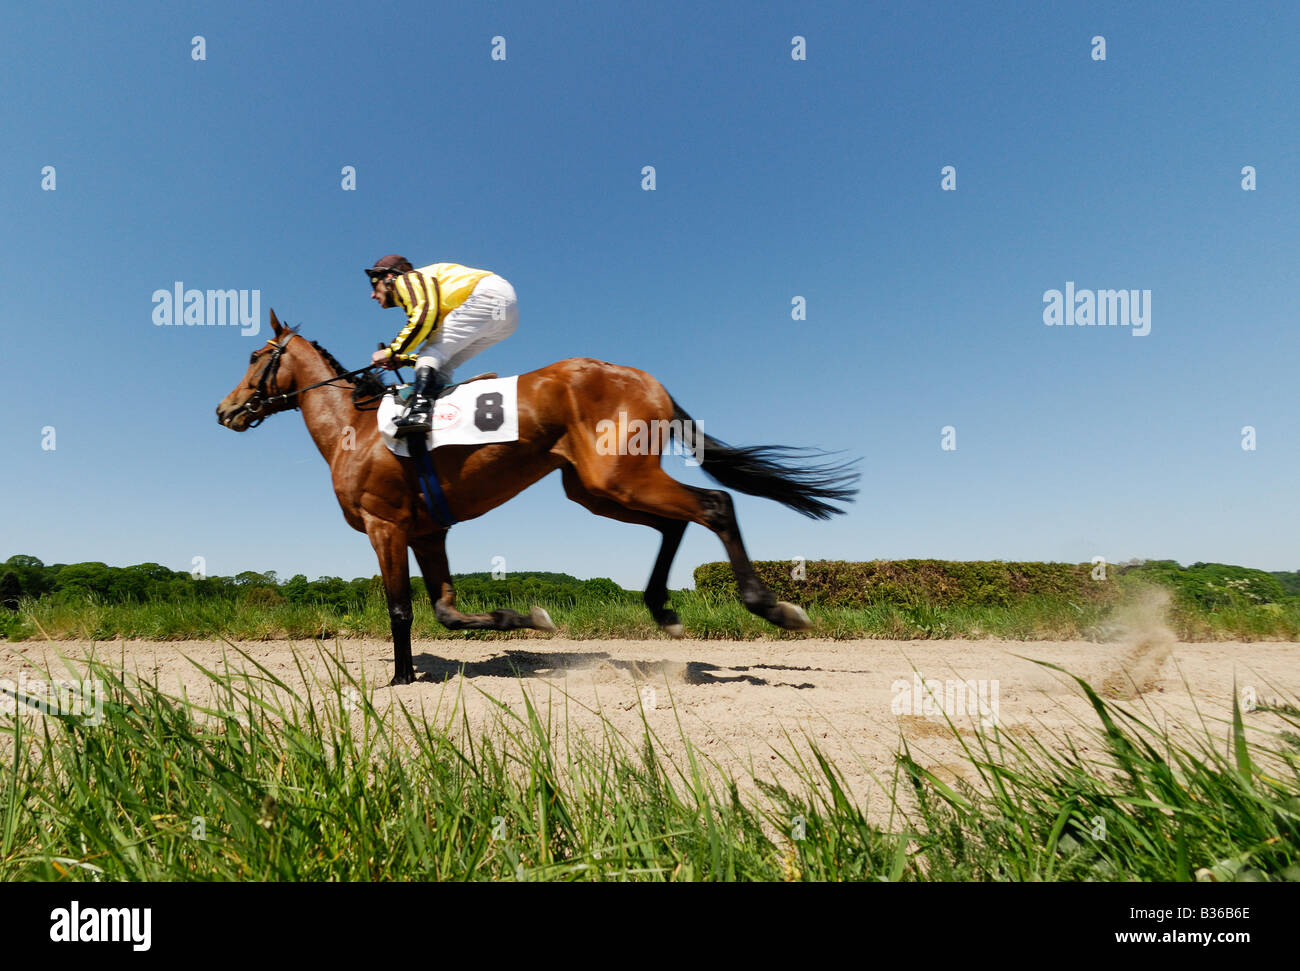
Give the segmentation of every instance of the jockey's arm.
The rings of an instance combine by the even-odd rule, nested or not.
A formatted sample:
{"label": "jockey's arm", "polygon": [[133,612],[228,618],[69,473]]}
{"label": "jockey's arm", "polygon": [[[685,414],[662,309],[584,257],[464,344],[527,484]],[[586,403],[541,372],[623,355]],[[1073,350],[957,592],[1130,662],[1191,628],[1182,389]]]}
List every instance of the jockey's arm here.
{"label": "jockey's arm", "polygon": [[416,356],[415,351],[438,330],[440,312],[437,280],[433,281],[432,293],[425,276],[417,271],[412,271],[394,280],[394,294],[396,301],[407,314],[408,322],[389,347],[389,353],[395,364],[412,364]]}

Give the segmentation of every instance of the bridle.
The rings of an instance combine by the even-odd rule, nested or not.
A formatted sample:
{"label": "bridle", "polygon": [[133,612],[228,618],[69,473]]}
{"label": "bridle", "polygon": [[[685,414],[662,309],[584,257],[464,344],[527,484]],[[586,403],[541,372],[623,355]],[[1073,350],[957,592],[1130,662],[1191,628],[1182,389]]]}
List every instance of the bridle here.
{"label": "bridle", "polygon": [[[267,341],[273,348],[257,378],[247,386],[253,389],[253,394],[232,414],[226,419],[227,423],[240,414],[253,415],[246,427],[251,429],[257,427],[269,416],[280,411],[298,408],[300,404],[293,400],[306,391],[350,379],[374,369],[374,365],[369,365],[305,387],[286,392],[280,390],[277,379],[280,362],[290,341],[297,335],[295,331],[287,334],[281,339],[272,339]],[[353,401],[357,408],[372,403],[382,396],[362,397],[359,388],[353,390]]]}

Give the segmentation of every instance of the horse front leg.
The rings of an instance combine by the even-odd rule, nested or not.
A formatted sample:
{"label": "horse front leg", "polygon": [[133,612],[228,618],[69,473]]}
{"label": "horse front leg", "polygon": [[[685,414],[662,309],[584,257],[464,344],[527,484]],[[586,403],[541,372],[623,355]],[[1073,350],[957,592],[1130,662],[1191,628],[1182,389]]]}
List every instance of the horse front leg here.
{"label": "horse front leg", "polygon": [[552,631],[556,629],[548,613],[539,606],[533,606],[527,615],[511,609],[500,609],[484,614],[465,614],[455,607],[455,594],[445,548],[445,532],[415,546],[414,551],[438,620],[445,627],[452,630],[475,629],[499,630],[530,629]]}
{"label": "horse front leg", "polygon": [[411,649],[412,610],[407,540],[405,531],[384,520],[372,519],[366,523],[366,531],[378,558],[387,601],[394,652],[394,674],[389,686],[410,684],[416,680]]}

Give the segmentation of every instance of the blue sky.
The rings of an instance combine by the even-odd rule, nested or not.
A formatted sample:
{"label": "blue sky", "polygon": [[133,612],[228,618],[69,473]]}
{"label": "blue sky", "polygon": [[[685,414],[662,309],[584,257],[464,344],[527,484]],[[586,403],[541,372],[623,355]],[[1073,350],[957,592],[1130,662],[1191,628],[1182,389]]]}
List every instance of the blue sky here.
{"label": "blue sky", "polygon": [[[588,354],[651,371],[711,434],[731,442],[821,446],[862,458],[862,493],[843,518],[816,524],[768,501],[737,496],[738,517],[753,558],[1172,559],[1300,569],[1294,291],[1300,207],[1300,121],[1294,81],[1300,8],[1290,3],[865,4],[495,3],[477,4],[40,4],[7,13],[0,121],[4,354],[0,558],[22,551],[49,561],[159,562],[184,571],[200,555],[214,574],[259,570],[351,577],[378,572],[368,541],[343,523],[324,464],[295,412],[242,436],[217,426],[212,414],[262,340],[230,327],[155,327],[151,294],[174,286],[247,289],[353,368],[402,327],[401,311],[377,309],[359,269],[387,252],[496,270],[517,287],[520,330],[463,368],[514,373]],[[453,570],[550,569],[642,587],[658,545],[657,533],[596,518],[564,498],[557,474],[448,538]],[[1080,288],[1151,290],[1151,329],[1044,326],[1043,294],[1070,281]],[[693,526],[669,582],[684,587],[698,563],[723,558],[716,538]],[[692,484],[707,480],[670,457],[669,471]],[[943,166],[956,166],[956,191],[941,191]],[[341,189],[342,166],[356,166],[356,191]],[[657,189],[642,191],[642,166],[656,166]],[[807,320],[791,320],[793,297],[806,298]],[[941,449],[943,426],[956,428],[956,450]],[[492,37],[505,37],[506,60],[491,59]],[[806,60],[791,59],[794,36],[806,37]],[[1256,167],[1257,190],[1241,188],[1246,165]],[[1091,57],[1093,36],[1105,37],[1106,60]],[[192,59],[192,37],[204,37],[206,60]],[[56,189],[42,190],[43,167],[54,166]],[[1255,427],[1256,449],[1241,448],[1245,425]]]}

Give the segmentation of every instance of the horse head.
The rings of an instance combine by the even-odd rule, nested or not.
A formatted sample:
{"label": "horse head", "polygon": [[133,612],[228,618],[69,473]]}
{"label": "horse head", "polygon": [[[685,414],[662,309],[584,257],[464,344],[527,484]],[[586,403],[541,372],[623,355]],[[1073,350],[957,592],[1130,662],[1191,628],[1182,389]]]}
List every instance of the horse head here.
{"label": "horse head", "polygon": [[248,368],[240,383],[221,402],[216,409],[218,423],[240,433],[257,426],[271,414],[297,407],[296,397],[293,393],[296,387],[293,356],[289,349],[298,329],[281,325],[272,308],[270,312],[270,323],[275,336],[250,356]]}

